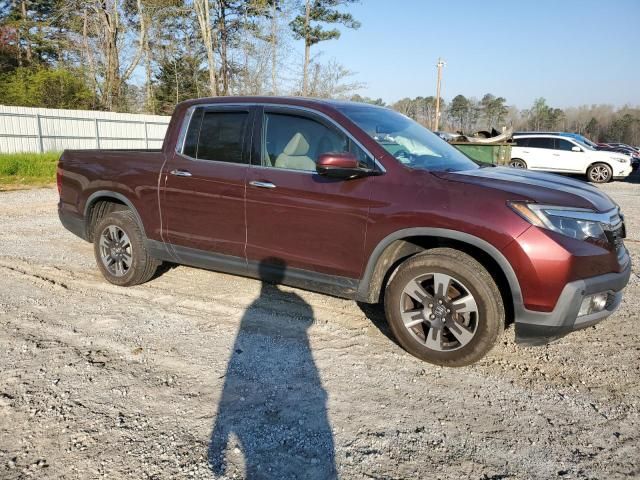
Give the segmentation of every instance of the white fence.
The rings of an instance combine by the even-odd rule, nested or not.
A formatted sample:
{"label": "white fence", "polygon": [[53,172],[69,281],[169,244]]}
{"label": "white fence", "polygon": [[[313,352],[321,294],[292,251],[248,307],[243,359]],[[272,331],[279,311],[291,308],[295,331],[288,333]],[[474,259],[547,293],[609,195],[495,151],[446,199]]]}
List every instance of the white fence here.
{"label": "white fence", "polygon": [[91,149],[95,148],[112,149],[156,149],[161,147],[170,117],[166,116],[130,114],[94,111],[35,108],[6,106],[0,105],[0,153],[60,151],[64,149]]}

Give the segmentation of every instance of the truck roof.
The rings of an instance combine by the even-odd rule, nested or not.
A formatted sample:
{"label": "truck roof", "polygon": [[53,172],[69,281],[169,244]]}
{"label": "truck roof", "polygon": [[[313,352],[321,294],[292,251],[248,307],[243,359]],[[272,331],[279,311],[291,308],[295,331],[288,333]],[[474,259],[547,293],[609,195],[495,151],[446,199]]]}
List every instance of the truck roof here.
{"label": "truck roof", "polygon": [[189,100],[180,103],[179,106],[189,106],[202,104],[223,103],[257,103],[264,104],[264,103],[284,105],[291,105],[315,108],[328,107],[334,109],[341,107],[352,106],[363,106],[375,108],[385,108],[379,106],[358,102],[351,101],[308,97],[284,96],[220,96],[216,97],[207,97]]}

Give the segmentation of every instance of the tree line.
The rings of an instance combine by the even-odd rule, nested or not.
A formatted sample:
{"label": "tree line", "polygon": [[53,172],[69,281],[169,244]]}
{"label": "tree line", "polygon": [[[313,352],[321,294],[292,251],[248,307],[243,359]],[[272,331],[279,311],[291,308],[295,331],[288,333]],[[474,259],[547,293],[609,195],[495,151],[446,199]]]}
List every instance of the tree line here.
{"label": "tree line", "polygon": [[[461,95],[456,95],[448,104],[444,99],[440,98],[440,130],[470,134],[482,130],[490,130],[494,128],[500,131],[504,127],[512,127],[514,131],[558,131],[579,133],[597,142],[618,142],[630,144],[635,146],[640,145],[640,108],[627,106],[619,108],[609,105],[587,105],[562,109],[549,106],[544,98],[536,98],[529,109],[519,109],[514,106],[508,106],[506,98],[487,93],[479,100]],[[434,125],[436,111],[436,96],[422,97],[404,98],[388,106],[410,117],[429,128]],[[382,99],[374,99],[354,95],[352,99],[372,104],[385,105]]]}
{"label": "tree line", "polygon": [[[224,95],[300,95],[325,98],[343,98],[384,105],[382,100],[363,97],[355,93],[365,86],[353,80],[353,72],[337,61],[323,59],[316,47],[322,42],[340,39],[342,29],[358,29],[361,23],[347,10],[356,0],[0,0],[0,103],[14,105],[169,114],[176,103],[189,98]],[[640,112],[638,108],[596,105],[562,109],[549,106],[544,98],[536,99],[530,108],[518,110],[503,97],[488,93],[479,99],[457,95],[448,102],[441,99],[440,130],[469,132],[512,125],[515,130],[558,130],[582,133],[597,141],[618,141],[640,145]],[[388,106],[431,128],[435,122],[435,96],[420,97],[404,98]]]}
{"label": "tree line", "polygon": [[[352,73],[334,60],[326,61],[314,53],[314,47],[325,41],[338,39],[343,28],[357,29],[361,24],[346,10],[355,0],[12,0],[0,3],[0,102],[30,106],[103,109],[114,111],[169,113],[177,102],[190,98],[211,95],[288,94],[314,96],[347,96],[361,86],[350,80]],[[299,59],[292,53],[294,42],[300,42],[304,49],[304,57]]]}

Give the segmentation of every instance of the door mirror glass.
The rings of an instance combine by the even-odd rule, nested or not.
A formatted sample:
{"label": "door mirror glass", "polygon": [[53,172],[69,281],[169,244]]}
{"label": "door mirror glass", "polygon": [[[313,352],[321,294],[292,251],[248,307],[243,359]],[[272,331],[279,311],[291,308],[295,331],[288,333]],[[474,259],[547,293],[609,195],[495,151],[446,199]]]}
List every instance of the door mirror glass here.
{"label": "door mirror glass", "polygon": [[570,149],[574,152],[581,152],[582,150],[581,148],[577,146],[574,146]]}
{"label": "door mirror glass", "polygon": [[359,162],[357,158],[354,154],[347,152],[341,152],[339,153],[324,153],[319,156],[316,165],[316,169],[319,174],[336,178],[353,178],[363,176],[368,174],[370,170],[364,169],[359,167]]}

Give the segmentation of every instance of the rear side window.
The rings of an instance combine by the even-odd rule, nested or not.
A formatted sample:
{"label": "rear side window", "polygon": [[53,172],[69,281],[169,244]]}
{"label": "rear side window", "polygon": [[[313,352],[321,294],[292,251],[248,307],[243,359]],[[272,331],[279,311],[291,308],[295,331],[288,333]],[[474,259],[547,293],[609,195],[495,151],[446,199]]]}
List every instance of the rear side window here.
{"label": "rear side window", "polygon": [[528,148],[535,148],[554,149],[554,139],[552,138],[537,137],[529,138]]}
{"label": "rear side window", "polygon": [[211,160],[232,163],[247,163],[243,151],[245,134],[249,116],[248,112],[234,111],[207,111],[198,108],[194,113],[188,130],[185,137],[183,153],[193,158],[205,160]]}

